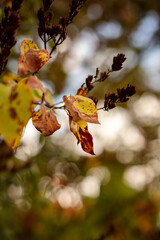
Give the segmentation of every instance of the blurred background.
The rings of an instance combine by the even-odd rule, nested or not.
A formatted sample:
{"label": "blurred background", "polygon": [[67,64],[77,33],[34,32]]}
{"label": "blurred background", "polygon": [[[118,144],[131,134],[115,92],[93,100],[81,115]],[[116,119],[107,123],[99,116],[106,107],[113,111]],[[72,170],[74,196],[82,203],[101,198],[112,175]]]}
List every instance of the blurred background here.
{"label": "blurred background", "polygon": [[[94,157],[84,153],[73,135],[69,130],[68,117],[62,110],[57,111],[57,118],[62,127],[50,137],[44,137],[33,127],[30,120],[27,126],[22,140],[22,144],[14,154],[0,137],[0,240],[11,240],[27,239],[36,240],[120,240],[160,240],[160,234],[160,0],[88,0],[74,21],[68,28],[68,35],[63,44],[58,47],[49,63],[39,71],[38,76],[46,87],[50,89],[54,96],[54,103],[62,100],[63,95],[74,95],[89,74],[95,75],[96,67],[103,71],[107,70],[112,65],[113,57],[120,53],[124,53],[127,59],[122,70],[112,73],[107,81],[96,85],[91,94],[100,99],[98,106],[102,106],[105,93],[116,92],[116,89],[131,84],[136,87],[136,94],[125,104],[121,104],[109,112],[99,111],[99,117],[100,125],[89,124],[89,130],[93,137],[95,153]],[[27,38],[34,40],[40,48],[44,47],[37,33],[38,24],[37,11],[43,5],[40,0],[33,1],[29,0],[23,2],[21,9],[21,24],[16,36],[17,42],[9,59],[7,70],[17,74],[19,50],[20,42]],[[70,1],[63,0],[55,1],[52,6],[54,14],[54,22],[57,23],[60,16],[66,16],[68,12]],[[0,7],[0,16],[2,16],[4,2],[2,1]]]}

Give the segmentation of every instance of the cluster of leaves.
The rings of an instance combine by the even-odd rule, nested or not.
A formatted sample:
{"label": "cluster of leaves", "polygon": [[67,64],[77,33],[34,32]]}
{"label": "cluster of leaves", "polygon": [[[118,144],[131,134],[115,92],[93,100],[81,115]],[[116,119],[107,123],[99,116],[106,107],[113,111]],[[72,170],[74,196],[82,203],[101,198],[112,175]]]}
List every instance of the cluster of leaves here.
{"label": "cluster of leaves", "polygon": [[15,36],[17,28],[19,27],[20,21],[19,11],[23,0],[14,0],[10,1],[9,5],[6,6],[4,10],[4,15],[0,23],[0,75],[2,71],[4,71],[6,65],[8,61],[8,58],[11,52],[11,48],[16,44],[16,41]]}
{"label": "cluster of leaves", "polygon": [[[70,7],[69,16],[65,18],[60,18],[59,25],[54,25],[50,26],[51,14],[48,10],[53,1],[54,0],[43,1],[44,9],[39,10],[38,14],[40,23],[38,31],[41,38],[44,41],[45,49],[40,50],[36,44],[31,40],[27,39],[22,42],[20,46],[20,55],[18,61],[18,76],[8,73],[3,78],[3,82],[0,86],[0,107],[0,115],[2,116],[0,120],[0,133],[11,147],[15,150],[20,144],[20,140],[22,135],[23,129],[26,125],[29,119],[32,118],[32,122],[36,129],[46,136],[51,135],[61,127],[55,115],[55,108],[63,109],[68,112],[70,129],[77,139],[77,142],[81,144],[83,151],[94,155],[92,135],[88,132],[88,122],[99,124],[98,117],[97,100],[94,96],[90,97],[87,97],[87,93],[92,90],[97,82],[102,82],[106,80],[111,72],[120,70],[124,61],[126,59],[124,54],[119,54],[113,58],[113,63],[110,70],[100,73],[98,67],[95,76],[89,75],[86,79],[85,83],[78,89],[76,95],[64,96],[61,105],[53,104],[53,96],[49,90],[44,88],[43,84],[35,75],[49,60],[52,52],[56,47],[58,45],[63,42],[66,36],[66,27],[71,23],[73,19],[78,13],[83,4],[87,0],[73,0]],[[135,88],[129,84],[127,88],[117,89],[117,94],[111,93],[105,95],[104,105],[101,109],[107,110],[113,108],[117,102],[126,102],[135,92]],[[55,44],[50,54],[46,48],[46,44],[51,38]],[[38,111],[34,110],[37,105],[41,105]],[[27,78],[22,76],[28,74]],[[46,36],[51,36],[46,39]],[[4,122],[8,123],[5,126]]]}
{"label": "cluster of leaves", "polygon": [[67,33],[67,27],[71,22],[72,24],[73,19],[79,12],[83,5],[87,0],[72,0],[70,7],[68,16],[66,17],[60,17],[58,25],[53,23],[53,18],[54,16],[52,11],[49,11],[49,9],[54,0],[43,0],[43,8],[40,8],[38,12],[39,25],[38,29],[38,33],[44,44],[45,50],[46,48],[46,43],[50,41],[51,39],[53,42],[53,47],[50,53],[50,56],[52,53],[56,48],[59,45],[66,39]]}

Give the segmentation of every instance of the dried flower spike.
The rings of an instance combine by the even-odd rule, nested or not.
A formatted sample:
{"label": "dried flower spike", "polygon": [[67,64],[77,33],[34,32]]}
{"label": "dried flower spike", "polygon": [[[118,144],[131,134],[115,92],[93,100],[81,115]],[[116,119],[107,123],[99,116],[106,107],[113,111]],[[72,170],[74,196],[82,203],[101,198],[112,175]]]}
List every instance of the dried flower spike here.
{"label": "dried flower spike", "polygon": [[121,53],[119,54],[113,58],[112,71],[118,71],[118,70],[122,69],[122,65],[123,63],[126,59],[125,55]]}
{"label": "dried flower spike", "polygon": [[99,109],[104,109],[102,110],[108,111],[108,110],[113,108],[116,107],[116,103],[120,103],[127,102],[131,96],[135,94],[136,90],[135,92],[135,87],[129,84],[128,84],[126,88],[118,88],[117,90],[117,94],[113,93],[111,93],[105,94],[105,96],[104,107]]}

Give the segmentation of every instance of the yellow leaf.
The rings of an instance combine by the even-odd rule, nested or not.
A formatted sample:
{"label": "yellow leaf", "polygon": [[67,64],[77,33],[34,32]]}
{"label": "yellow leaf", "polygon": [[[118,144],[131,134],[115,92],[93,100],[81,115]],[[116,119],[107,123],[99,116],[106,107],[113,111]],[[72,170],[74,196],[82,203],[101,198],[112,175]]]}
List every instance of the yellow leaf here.
{"label": "yellow leaf", "polygon": [[32,114],[32,94],[28,86],[27,85],[25,80],[21,80],[17,85],[13,86],[9,85],[5,86],[4,84],[0,84],[0,133],[4,138],[7,143],[14,149],[15,149],[20,145],[20,141],[22,134],[23,129],[24,127],[27,123]]}
{"label": "yellow leaf", "polygon": [[42,98],[43,94],[42,90],[38,89],[31,89],[33,98],[33,102],[36,103],[40,102]]}
{"label": "yellow leaf", "polygon": [[49,89],[45,89],[45,102],[50,106],[52,106],[54,104],[53,97],[53,96]]}
{"label": "yellow leaf", "polygon": [[10,83],[16,82],[16,83],[22,80],[22,78],[17,76],[17,75],[14,74],[10,72],[9,72],[5,74],[2,79],[3,83],[7,84]]}
{"label": "yellow leaf", "polygon": [[94,123],[99,123],[98,118],[98,112],[95,104],[92,99],[80,95],[76,95],[74,96],[70,95],[70,96],[68,99],[65,95],[63,98],[63,102],[64,100],[67,109],[69,110],[70,114],[74,119],[74,121],[78,121],[79,119],[77,118],[76,120],[75,116],[77,116],[77,113],[80,119],[82,119],[87,122]]}

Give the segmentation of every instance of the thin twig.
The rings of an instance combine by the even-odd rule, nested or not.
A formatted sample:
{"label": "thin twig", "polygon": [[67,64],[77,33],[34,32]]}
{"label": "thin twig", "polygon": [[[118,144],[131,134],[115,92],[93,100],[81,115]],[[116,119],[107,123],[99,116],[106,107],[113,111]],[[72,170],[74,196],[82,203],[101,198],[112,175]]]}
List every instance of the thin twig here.
{"label": "thin twig", "polygon": [[101,108],[97,108],[97,110],[104,110],[104,107],[99,107]]}
{"label": "thin twig", "polygon": [[50,55],[51,56],[53,52],[56,48],[59,44],[60,46],[59,42],[62,36],[62,33],[61,33],[57,41],[54,46],[53,46],[51,50]]}
{"label": "thin twig", "polygon": [[[60,102],[52,105],[48,105],[50,104],[45,103],[45,106],[52,110],[53,109],[65,109],[65,105],[57,107],[54,105],[57,105],[62,103],[64,102]],[[40,105],[42,104],[38,102],[38,103],[33,101],[32,103],[36,105]]]}
{"label": "thin twig", "polygon": [[46,39],[46,34],[44,32],[44,48],[47,49],[46,42],[47,42]]}

